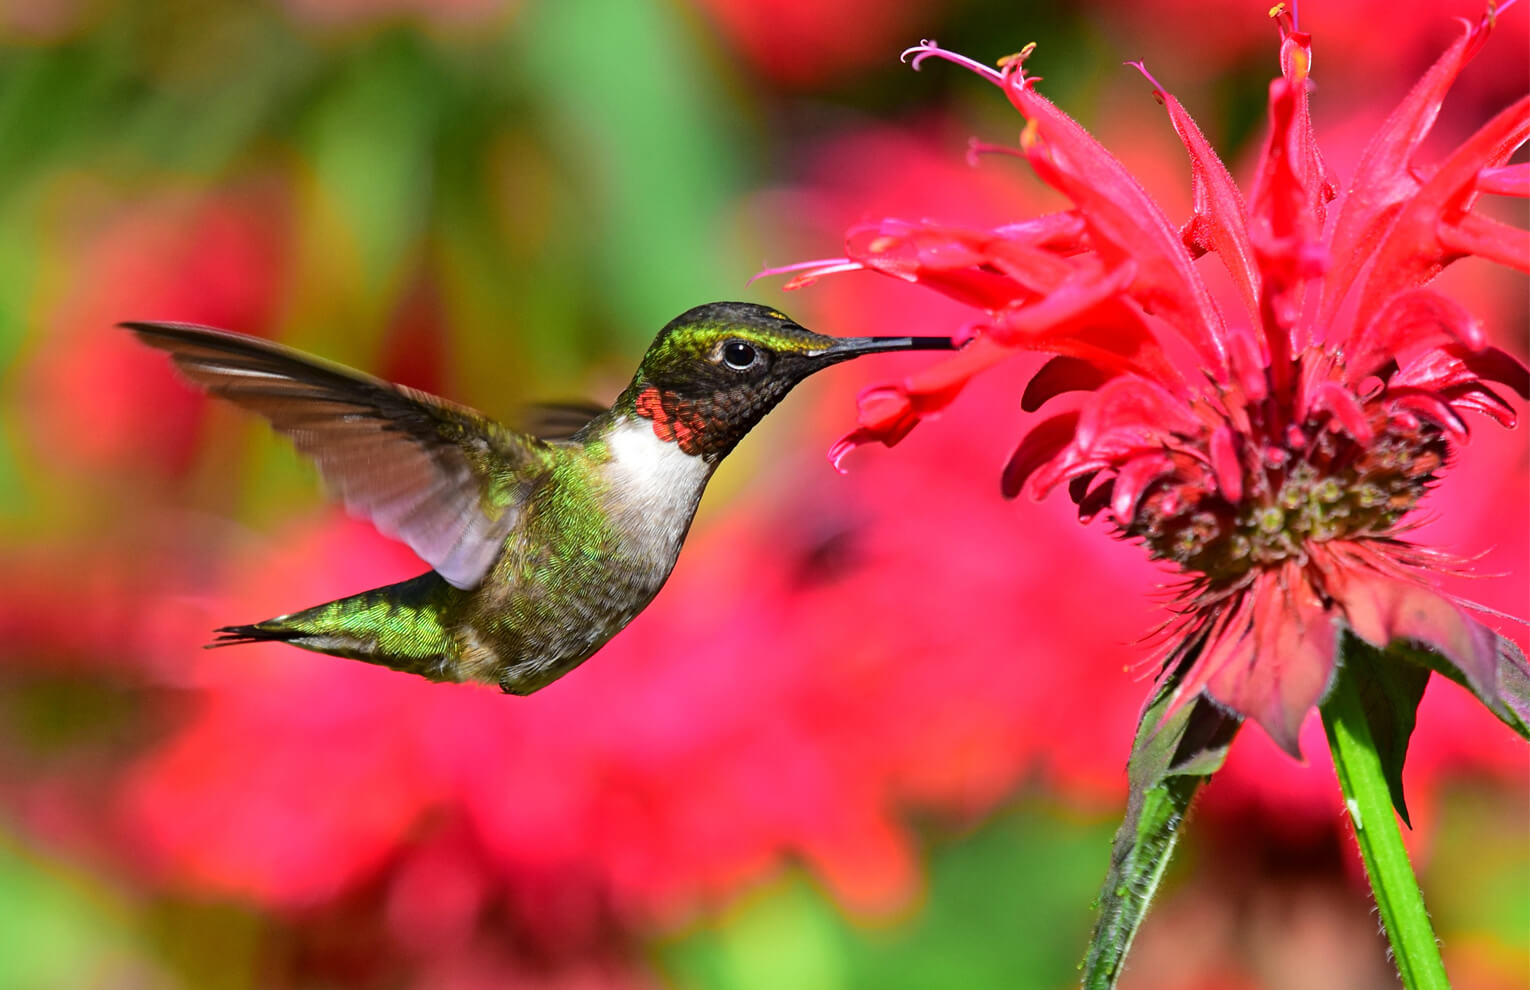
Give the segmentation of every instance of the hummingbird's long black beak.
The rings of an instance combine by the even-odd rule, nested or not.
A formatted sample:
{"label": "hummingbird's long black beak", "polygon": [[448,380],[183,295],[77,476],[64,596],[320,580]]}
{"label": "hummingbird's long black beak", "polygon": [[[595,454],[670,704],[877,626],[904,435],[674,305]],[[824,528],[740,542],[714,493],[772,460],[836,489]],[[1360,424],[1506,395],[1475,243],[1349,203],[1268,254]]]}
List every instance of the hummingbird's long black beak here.
{"label": "hummingbird's long black beak", "polygon": [[955,350],[955,345],[950,337],[865,337],[839,338],[829,347],[819,352],[817,356],[832,360],[842,360],[870,353],[906,350]]}

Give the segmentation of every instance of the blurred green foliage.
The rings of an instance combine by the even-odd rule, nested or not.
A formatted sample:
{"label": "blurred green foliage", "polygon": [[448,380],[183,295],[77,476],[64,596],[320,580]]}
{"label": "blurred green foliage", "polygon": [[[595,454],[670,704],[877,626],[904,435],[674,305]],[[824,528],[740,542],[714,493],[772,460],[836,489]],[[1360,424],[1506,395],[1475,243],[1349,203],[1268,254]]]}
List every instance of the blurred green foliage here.
{"label": "blurred green foliage", "polygon": [[927,889],[922,902],[906,918],[852,923],[834,909],[806,879],[795,874],[750,895],[683,941],[667,947],[660,956],[666,969],[685,990],[765,990],[788,986],[814,990],[918,990],[931,987],[1062,987],[1075,978],[1080,946],[1087,942],[1102,851],[1109,848],[1113,824],[1064,818],[1039,803],[1014,808],[972,833],[938,843],[929,856]]}

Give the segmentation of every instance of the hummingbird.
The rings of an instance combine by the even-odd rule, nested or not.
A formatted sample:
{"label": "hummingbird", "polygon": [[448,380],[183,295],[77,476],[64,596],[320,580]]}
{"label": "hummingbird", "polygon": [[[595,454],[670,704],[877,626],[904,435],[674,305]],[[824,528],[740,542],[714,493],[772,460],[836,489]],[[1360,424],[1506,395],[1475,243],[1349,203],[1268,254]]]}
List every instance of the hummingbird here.
{"label": "hummingbird", "polygon": [[263,416],[315,463],[322,479],[348,510],[410,546],[433,569],[417,577],[251,624],[220,627],[210,647],[274,641],[445,681],[479,681],[518,695],[532,694],[595,654],[654,599],[676,562],[704,489],[720,462],[788,392],[811,373],[874,352],[953,349],[948,337],[830,337],[811,332],[777,310],[749,303],[719,302],[691,308],[660,329],[624,392],[566,437],[545,438],[510,429],[465,406],[321,360],[264,339],[185,323],[123,322],[144,343],[169,353],[180,372],[195,385]]}

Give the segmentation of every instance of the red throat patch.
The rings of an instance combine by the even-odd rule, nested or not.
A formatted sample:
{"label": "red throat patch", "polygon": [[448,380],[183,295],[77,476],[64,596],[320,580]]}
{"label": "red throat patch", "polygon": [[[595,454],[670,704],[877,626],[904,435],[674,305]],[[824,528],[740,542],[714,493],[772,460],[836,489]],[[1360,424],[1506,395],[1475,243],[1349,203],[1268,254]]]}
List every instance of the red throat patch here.
{"label": "red throat patch", "polygon": [[667,406],[659,388],[650,385],[644,388],[635,398],[635,407],[638,414],[652,421],[652,430],[661,441],[676,443],[686,454],[697,455],[701,453],[701,432],[704,425],[704,419],[693,406],[672,397]]}

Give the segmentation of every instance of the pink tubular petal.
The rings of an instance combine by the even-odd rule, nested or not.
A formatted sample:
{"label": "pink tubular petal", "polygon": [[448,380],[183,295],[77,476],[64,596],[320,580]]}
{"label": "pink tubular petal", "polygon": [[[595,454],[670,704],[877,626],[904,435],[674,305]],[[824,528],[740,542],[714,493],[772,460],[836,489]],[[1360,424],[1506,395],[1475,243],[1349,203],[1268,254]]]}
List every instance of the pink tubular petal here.
{"label": "pink tubular petal", "polygon": [[1199,657],[1183,677],[1176,688],[1174,697],[1165,713],[1166,717],[1204,691],[1208,680],[1227,664],[1245,667],[1253,661],[1255,648],[1252,632],[1253,600],[1255,596],[1253,592],[1245,592],[1235,596],[1212,621],[1216,624],[1208,637]]}
{"label": "pink tubular petal", "polygon": [[1405,202],[1419,191],[1419,182],[1411,169],[1412,158],[1433,127],[1445,96],[1464,65],[1477,53],[1492,25],[1487,19],[1471,27],[1444,52],[1394,110],[1368,144],[1351,179],[1332,234],[1333,265],[1326,277],[1320,323],[1328,325],[1363,265],[1370,258]]}
{"label": "pink tubular petal", "polygon": [[1092,391],[1111,379],[1115,374],[1089,361],[1065,355],[1060,355],[1049,360],[1028,382],[1021,400],[1022,409],[1027,412],[1034,412],[1055,396],[1073,391]]}
{"label": "pink tubular petal", "polygon": [[984,246],[985,250],[983,263],[1003,273],[1029,292],[1041,298],[1070,282],[1080,282],[1100,278],[1101,270],[1096,259],[1089,255],[1072,261],[1063,253],[1051,248],[1038,246],[1022,234],[1011,234],[1003,237],[991,237]]}
{"label": "pink tubular petal", "polygon": [[1135,265],[1128,261],[1112,271],[1100,273],[1085,269],[1062,280],[1043,298],[1034,303],[1012,309],[1004,321],[1005,328],[1024,337],[1045,333],[1066,333],[1079,324],[1087,321],[1087,317],[1105,303],[1125,290],[1135,275]]}
{"label": "pink tubular petal", "polygon": [[1387,401],[1389,408],[1395,411],[1403,411],[1435,425],[1446,431],[1454,442],[1464,445],[1469,439],[1469,430],[1466,424],[1447,402],[1435,394],[1422,390],[1413,389],[1397,390],[1388,390]]}
{"label": "pink tubular petal", "polygon": [[1523,399],[1530,400],[1530,370],[1514,356],[1495,347],[1490,347],[1471,353],[1465,353],[1458,355],[1471,371],[1480,378],[1509,386]]}
{"label": "pink tubular petal", "polygon": [[[848,258],[843,262],[873,269],[902,280],[921,283],[971,305],[993,310],[1044,296],[1069,277],[1080,277],[1083,262],[1070,262],[1068,258],[1086,251],[1082,223],[1075,214],[1065,211],[991,229],[973,229],[935,223],[890,219],[854,226],[846,234]],[[1097,260],[1090,259],[1094,270],[1100,270]],[[842,264],[837,259],[826,264]]]}
{"label": "pink tubular petal", "polygon": [[1148,381],[1132,377],[1113,379],[1098,390],[1093,401],[1084,408],[1078,428],[1077,444],[1082,451],[1108,445],[1113,448],[1124,440],[1122,451],[1134,446],[1162,446],[1177,435],[1197,435],[1202,426],[1190,411],[1185,401]]}
{"label": "pink tubular petal", "polygon": [[1530,163],[1518,163],[1512,165],[1485,168],[1479,171],[1476,184],[1478,191],[1482,192],[1523,198],[1530,197]]}
{"label": "pink tubular petal", "polygon": [[1006,72],[1006,95],[1029,122],[1023,147],[1036,175],[1073,201],[1106,268],[1115,268],[1129,259],[1138,266],[1130,293],[1149,311],[1163,316],[1181,332],[1208,367],[1220,370],[1226,366],[1221,319],[1184,245],[1162,211],[1129,171],[1078,123],[1028,86],[1014,69]]}
{"label": "pink tubular petal", "polygon": [[1021,240],[1038,247],[1050,250],[1060,255],[1074,254],[1088,249],[1087,227],[1077,210],[1067,210],[1042,215],[995,228],[994,233],[1006,239]]}
{"label": "pink tubular petal", "polygon": [[[1459,250],[1441,242],[1441,231],[1460,224],[1478,194],[1475,179],[1482,168],[1503,163],[1530,135],[1530,96],[1524,97],[1495,116],[1450,155],[1427,182],[1399,208],[1396,218],[1375,252],[1375,260],[1361,294],[1355,324],[1364,327],[1381,307],[1399,292],[1424,284],[1471,246],[1458,243]],[[1469,242],[1473,240],[1469,232],[1459,235]],[[1501,261],[1498,251],[1488,257]],[[1507,257],[1514,257],[1514,251],[1506,248]]]}
{"label": "pink tubular petal", "polygon": [[1479,382],[1473,382],[1442,393],[1452,409],[1459,411],[1473,411],[1491,418],[1499,425],[1507,429],[1512,429],[1517,423],[1517,418],[1514,408],[1495,392]]}
{"label": "pink tubular petal", "polygon": [[[1030,301],[1040,294],[1011,273],[997,270],[990,263],[996,239],[991,232],[890,219],[852,228],[846,235],[846,250],[851,262],[903,281],[914,282],[943,293],[961,303],[993,311]],[[1066,262],[1057,261],[1055,270],[1044,268],[1053,261],[1045,252],[1033,252],[1032,265],[1043,270],[1039,277],[1044,290],[1067,272]]]}
{"label": "pink tubular petal", "polygon": [[1114,491],[1115,479],[1109,479],[1087,490],[1077,502],[1079,520],[1085,523],[1089,522],[1109,505],[1112,499]]}
{"label": "pink tubular petal", "polygon": [[882,440],[879,436],[865,429],[857,429],[841,438],[832,445],[827,455],[834,470],[842,475],[848,473],[842,462],[849,453],[858,447]]}
{"label": "pink tubular petal", "polygon": [[1109,468],[1119,469],[1134,457],[1171,450],[1186,451],[1186,437],[1198,435],[1204,428],[1182,399],[1147,380],[1131,376],[1114,378],[1098,389],[1078,413],[1072,443],[1061,455],[1043,465],[1027,463],[1021,481],[1028,479],[1028,491],[1038,500],[1055,486],[1083,473]]}
{"label": "pink tubular petal", "polygon": [[949,403],[973,376],[1012,356],[1013,352],[987,337],[980,337],[966,345],[951,358],[923,369],[905,379],[904,386],[913,399],[917,411],[922,414],[937,411]]}
{"label": "pink tubular petal", "polygon": [[925,369],[897,384],[871,387],[858,397],[859,428],[835,443],[829,453],[830,461],[841,471],[841,462],[852,449],[873,442],[880,442],[889,447],[896,445],[923,419],[940,411],[954,399],[972,376],[1009,356],[1011,352],[986,338],[979,338],[968,344],[953,357]]}
{"label": "pink tubular petal", "polygon": [[1045,420],[1028,432],[1004,466],[1001,481],[1001,490],[1005,498],[1013,498],[1017,496],[1036,469],[1062,452],[1072,442],[1079,417],[1078,412],[1068,412]]}
{"label": "pink tubular petal", "polygon": [[1129,526],[1139,502],[1153,483],[1173,471],[1175,462],[1169,457],[1160,453],[1151,453],[1130,459],[1118,470],[1113,488],[1110,506],[1116,522],[1123,527]]}
{"label": "pink tubular petal", "polygon": [[1263,575],[1255,587],[1251,634],[1252,650],[1240,650],[1226,657],[1206,679],[1206,692],[1216,701],[1258,722],[1278,745],[1296,759],[1301,759],[1298,737],[1303,720],[1327,692],[1334,678],[1337,637],[1335,619],[1294,565],[1289,563],[1280,573]]}
{"label": "pink tubular petal", "polygon": [[1394,387],[1415,387],[1436,392],[1474,386],[1481,388],[1481,381],[1489,381],[1509,386],[1522,398],[1530,399],[1530,371],[1515,357],[1497,348],[1484,348],[1479,351],[1472,351],[1458,345],[1427,351],[1403,365],[1390,381]]}
{"label": "pink tubular petal", "polygon": [[1497,655],[1495,634],[1471,618],[1442,594],[1430,588],[1378,574],[1361,572],[1346,583],[1339,603],[1354,633],[1382,650],[1400,640],[1419,642],[1439,652],[1455,665],[1482,697],[1492,697],[1497,691]]}
{"label": "pink tubular petal", "polygon": [[1442,223],[1437,232],[1440,244],[1447,254],[1480,257],[1530,274],[1530,231],[1472,213],[1466,213],[1452,223]]}
{"label": "pink tubular petal", "polygon": [[[1427,350],[1402,364],[1390,378],[1388,384],[1397,387],[1417,387],[1432,391],[1439,391],[1467,382],[1474,382],[1477,377],[1459,356],[1443,348]],[[1371,377],[1370,382],[1378,381]]]}
{"label": "pink tubular petal", "polygon": [[1182,240],[1197,253],[1215,252],[1230,274],[1251,318],[1258,319],[1259,275],[1248,236],[1246,206],[1238,187],[1194,120],[1175,97],[1165,91],[1140,62],[1130,62],[1154,85],[1154,94],[1167,109],[1172,125],[1190,157],[1194,211],[1194,217],[1182,233]]}
{"label": "pink tubular petal", "polygon": [[1244,328],[1236,328],[1229,336],[1229,351],[1232,379],[1240,388],[1247,399],[1253,403],[1266,398],[1268,386],[1266,374],[1268,358],[1262,349],[1262,338]]}
{"label": "pink tubular petal", "polygon": [[1219,489],[1227,501],[1235,505],[1241,500],[1243,492],[1242,465],[1239,459],[1232,429],[1225,423],[1218,426],[1212,433],[1208,451],[1213,473],[1216,478]]}
{"label": "pink tubular petal", "polygon": [[868,390],[859,397],[858,404],[858,417],[861,427],[878,435],[891,434],[901,429],[903,423],[913,414],[913,405],[907,392],[898,386],[879,386]]}
{"label": "pink tubular petal", "polygon": [[1362,445],[1370,444],[1374,437],[1374,432],[1364,409],[1354,394],[1346,387],[1336,382],[1326,381],[1317,385],[1309,396],[1307,413],[1327,413],[1351,437]]}
{"label": "pink tubular petal", "polygon": [[1391,361],[1430,348],[1459,343],[1472,352],[1486,347],[1487,338],[1480,324],[1472,314],[1454,300],[1428,289],[1415,289],[1394,295],[1353,342],[1346,366],[1346,379],[1356,385]]}
{"label": "pink tubular petal", "polygon": [[1326,262],[1321,234],[1326,202],[1332,197],[1332,181],[1315,143],[1307,100],[1305,70],[1311,53],[1288,37],[1282,62],[1289,67],[1286,76],[1270,83],[1269,110],[1270,125],[1248,206],[1250,235],[1261,269],[1260,325],[1264,332],[1272,390],[1278,396],[1287,395],[1292,379],[1291,354],[1300,343],[1294,333],[1308,282],[1321,273]]}
{"label": "pink tubular petal", "polygon": [[866,389],[858,398],[858,428],[840,439],[830,449],[828,456],[836,470],[843,474],[842,460],[855,448],[877,441],[889,447],[896,445],[928,414],[944,406],[965,384],[966,378],[956,377],[947,382],[938,398],[915,392],[907,380],[902,384],[876,386]]}
{"label": "pink tubular petal", "polygon": [[1091,363],[1110,373],[1133,373],[1173,391],[1183,392],[1186,385],[1138,306],[1119,291],[1131,277],[1131,265],[1126,265],[1091,282],[1068,280],[1037,304],[1015,307],[1000,313],[993,329],[993,338],[1008,345],[1069,356]]}

